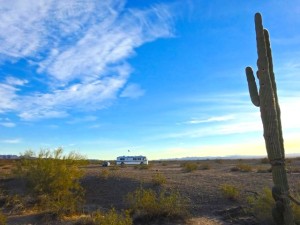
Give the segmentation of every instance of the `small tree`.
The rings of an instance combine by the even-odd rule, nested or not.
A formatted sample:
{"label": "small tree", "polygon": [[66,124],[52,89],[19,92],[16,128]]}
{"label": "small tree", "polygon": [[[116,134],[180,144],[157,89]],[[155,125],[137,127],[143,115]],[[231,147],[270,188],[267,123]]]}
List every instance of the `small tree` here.
{"label": "small tree", "polygon": [[79,165],[82,165],[85,161],[83,157],[76,153],[72,152],[64,157],[62,147],[52,152],[49,150],[41,150],[38,155],[31,151],[26,151],[19,163],[17,171],[20,176],[26,179],[29,189],[30,194],[36,199],[39,207],[40,208],[57,214],[58,216],[75,212],[83,202],[84,191],[79,182],[79,179],[83,176],[83,172],[79,169]]}

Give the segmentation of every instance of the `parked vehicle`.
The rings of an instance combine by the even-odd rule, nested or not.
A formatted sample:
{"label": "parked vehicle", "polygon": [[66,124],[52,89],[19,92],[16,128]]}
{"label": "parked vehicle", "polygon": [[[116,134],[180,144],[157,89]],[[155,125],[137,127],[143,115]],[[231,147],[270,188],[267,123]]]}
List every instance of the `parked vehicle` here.
{"label": "parked vehicle", "polygon": [[110,166],[110,162],[106,161],[105,160],[102,164],[103,167],[107,167]]}
{"label": "parked vehicle", "polygon": [[131,165],[144,164],[148,164],[148,160],[146,156],[119,156],[118,158],[117,156],[116,163],[118,165]]}

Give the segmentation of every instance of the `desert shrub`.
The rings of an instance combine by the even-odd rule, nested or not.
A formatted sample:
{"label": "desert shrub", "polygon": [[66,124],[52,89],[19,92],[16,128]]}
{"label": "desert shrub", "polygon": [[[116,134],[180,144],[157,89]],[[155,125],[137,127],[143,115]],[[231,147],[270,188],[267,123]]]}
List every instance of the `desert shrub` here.
{"label": "desert shrub", "polygon": [[136,169],[145,170],[150,168],[152,166],[149,164],[138,164],[140,165],[135,165],[134,168]]}
{"label": "desert shrub", "polygon": [[256,169],[257,173],[269,173],[270,171],[270,169],[269,168],[259,167]]}
{"label": "desert shrub", "polygon": [[214,162],[218,164],[223,164],[225,162],[221,159],[215,159]]}
{"label": "desert shrub", "polygon": [[85,162],[82,156],[73,152],[65,156],[63,154],[63,150],[60,148],[52,152],[49,150],[41,150],[38,155],[34,154],[31,150],[25,153],[19,163],[17,173],[22,177],[26,179],[29,188],[28,189],[33,198],[37,200],[37,205],[40,209],[49,211],[59,216],[75,212],[83,202],[83,196],[84,192],[78,180],[83,176],[83,173],[79,166],[84,164]]}
{"label": "desert shrub", "polygon": [[194,162],[184,162],[186,163],[182,163],[181,166],[182,167],[184,172],[190,172],[194,171],[198,169],[198,164]]}
{"label": "desert shrub", "polygon": [[[296,225],[300,225],[300,206],[294,203],[292,203],[292,208],[293,212]],[[300,198],[300,196],[298,193],[297,196],[298,202]]]}
{"label": "desert shrub", "polygon": [[155,185],[160,186],[166,184],[166,180],[167,181],[165,176],[164,175],[160,173],[157,173],[153,175],[152,178],[152,183]]}
{"label": "desert shrub", "polygon": [[259,161],[263,164],[269,164],[269,159],[266,157],[263,158]]}
{"label": "desert shrub", "polygon": [[165,161],[164,163],[163,161],[162,166],[167,166],[168,165]]}
{"label": "desert shrub", "polygon": [[[247,199],[248,203],[250,206],[252,212],[256,217],[261,222],[265,224],[272,224],[273,219],[272,216],[272,210],[275,205],[275,202],[272,196],[272,192],[270,188],[264,188],[262,192],[259,194],[255,196],[249,196]],[[295,221],[297,225],[300,225],[300,207],[294,203],[292,201],[291,203],[292,209],[294,216]]]}
{"label": "desert shrub", "polygon": [[299,173],[300,172],[300,168],[293,166],[287,166],[286,170],[287,168],[287,173]]}
{"label": "desert shrub", "polygon": [[236,166],[231,168],[231,171],[234,172],[238,171],[243,172],[251,172],[253,169],[251,165],[245,164],[239,163],[241,164],[236,165]]}
{"label": "desert shrub", "polygon": [[211,165],[208,163],[204,163],[200,165],[199,168],[201,170],[207,170],[211,169]]}
{"label": "desert shrub", "polygon": [[271,190],[268,188],[264,188],[262,192],[262,193],[256,196],[251,196],[247,198],[248,203],[251,207],[251,209],[256,217],[258,219],[262,222],[269,224],[271,224],[273,219],[272,218],[272,207],[273,209],[275,203],[273,199]]}
{"label": "desert shrub", "polygon": [[132,225],[132,219],[130,216],[129,211],[125,211],[124,213],[118,213],[114,208],[105,213],[99,211],[94,214],[93,217],[94,225]]}
{"label": "desert shrub", "polygon": [[234,200],[234,201],[238,200],[239,195],[240,197],[240,192],[238,188],[233,185],[229,184],[222,184],[220,187],[220,191],[221,191],[224,197],[230,200]]}
{"label": "desert shrub", "polygon": [[7,219],[5,215],[0,211],[0,225],[6,225],[7,223],[6,224]]}
{"label": "desert shrub", "polygon": [[147,220],[150,220],[162,218],[167,218],[171,219],[182,218],[186,216],[187,214],[186,204],[186,200],[182,198],[178,192],[174,191],[167,193],[163,188],[158,194],[153,190],[140,188],[133,192],[134,193],[129,193],[126,199],[130,209],[134,215],[138,218],[143,218]]}

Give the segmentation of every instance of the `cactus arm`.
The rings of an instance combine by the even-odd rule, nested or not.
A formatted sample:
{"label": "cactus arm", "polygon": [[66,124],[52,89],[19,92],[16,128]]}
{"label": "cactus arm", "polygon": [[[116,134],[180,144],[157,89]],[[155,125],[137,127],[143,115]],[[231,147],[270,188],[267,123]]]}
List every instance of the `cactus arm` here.
{"label": "cactus arm", "polygon": [[251,67],[246,67],[246,74],[247,78],[248,86],[249,91],[252,103],[256,106],[258,107],[260,106],[260,102],[258,92],[257,86],[255,80],[253,73],[253,71]]}

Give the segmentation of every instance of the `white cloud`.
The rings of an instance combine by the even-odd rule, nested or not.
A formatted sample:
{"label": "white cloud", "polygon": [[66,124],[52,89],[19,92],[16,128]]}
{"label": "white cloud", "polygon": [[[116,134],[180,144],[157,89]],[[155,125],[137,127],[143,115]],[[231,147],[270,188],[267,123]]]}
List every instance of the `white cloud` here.
{"label": "white cloud", "polygon": [[139,86],[141,85],[135,84],[130,84],[125,87],[125,88],[122,92],[120,96],[121,97],[134,98],[138,98],[144,95],[145,91]]}
{"label": "white cloud", "polygon": [[[183,123],[179,123],[176,128],[172,127],[172,132],[166,132],[157,136],[153,136],[148,139],[152,140],[186,138],[197,138],[228,135],[253,133],[254,132],[258,132],[261,136],[263,133],[263,127],[259,108],[252,105],[249,97],[244,94],[236,93],[237,94],[215,95],[207,97],[197,98],[188,98],[187,101],[190,105],[196,104],[198,105],[197,112],[203,114],[210,115],[209,117],[201,116],[200,119],[193,119]],[[288,134],[290,135],[296,132],[299,132],[300,126],[300,121],[295,119],[300,115],[300,108],[298,107],[300,100],[300,94],[299,90],[294,92],[283,92],[286,94],[279,97],[281,112],[281,119],[283,131],[283,135]],[[191,107],[193,111],[181,111],[180,114],[195,114],[195,108]],[[221,116],[219,112],[226,114]],[[209,107],[206,103],[209,102]]]}
{"label": "white cloud", "polygon": [[75,84],[68,87],[64,89],[56,89],[50,93],[42,94],[39,93],[32,96],[27,96],[24,98],[23,109],[19,116],[24,119],[29,120],[40,118],[55,118],[64,117],[68,116],[68,111],[72,111],[74,106],[78,110],[84,111],[87,110],[93,110],[105,108],[111,104],[111,100],[115,99],[116,93],[124,84],[126,80],[126,77],[108,77],[102,80],[98,80],[88,83]]}
{"label": "white cloud", "polygon": [[165,135],[160,135],[157,139],[179,138],[198,138],[212,136],[216,136],[227,135],[236,134],[247,133],[251,132],[262,131],[262,126],[260,121],[254,120],[255,121],[234,122],[222,125],[216,125],[207,127],[202,127],[185,129],[182,131],[174,133],[170,133]]}
{"label": "white cloud", "polygon": [[89,122],[93,122],[97,121],[97,117],[95,116],[83,116],[85,117],[81,117],[75,118],[67,122],[67,123],[71,124],[75,124],[85,122],[83,123]]}
{"label": "white cloud", "polygon": [[13,122],[10,122],[12,121],[8,118],[0,118],[0,126],[3,126],[9,128],[15,127],[17,125]]}
{"label": "white cloud", "polygon": [[13,139],[8,139],[0,140],[1,143],[10,144],[17,144],[21,142],[21,139],[17,138]]}
{"label": "white cloud", "polygon": [[[41,118],[65,117],[73,110],[98,110],[109,106],[117,97],[119,92],[126,84],[132,69],[125,61],[134,54],[134,49],[145,43],[159,38],[172,36],[172,22],[171,9],[166,5],[160,4],[144,10],[125,8],[125,0],[88,1],[69,0],[65,1],[43,0],[39,1],[25,0],[13,0],[9,2],[0,0],[0,59],[2,63],[9,60],[17,64],[19,59],[24,59],[32,66],[32,70],[37,68],[38,77],[27,77],[23,79],[10,76],[0,83],[0,94],[7,97],[0,100],[0,113],[11,111],[16,112],[23,119],[29,120]],[[29,88],[33,80],[47,86],[41,91],[26,89],[26,95],[21,94],[25,83]],[[137,86],[128,86],[128,90],[122,93],[128,97],[137,97],[142,94],[142,90]]]}
{"label": "white cloud", "polygon": [[27,83],[29,82],[27,80],[19,79],[15,77],[11,76],[7,76],[9,77],[6,77],[6,82],[8,85],[17,86],[22,86],[26,84]]}
{"label": "white cloud", "polygon": [[15,123],[11,122],[0,122],[0,125],[5,127],[12,128],[10,127],[14,127],[17,125]]}
{"label": "white cloud", "polygon": [[101,127],[103,125],[99,124],[95,124],[87,127],[91,129],[96,129]]}
{"label": "white cloud", "polygon": [[0,99],[0,113],[5,113],[3,112],[11,111],[17,108],[17,102],[18,97],[16,93],[18,90],[17,88],[8,84],[2,83],[0,83],[0,96],[2,96]]}
{"label": "white cloud", "polygon": [[212,117],[205,119],[193,119],[187,122],[189,124],[198,124],[202,123],[219,122],[226,121],[234,119],[234,115],[226,115],[224,116],[218,116]]}

